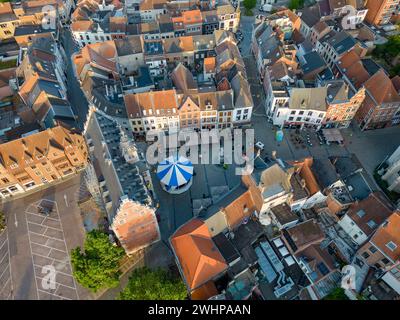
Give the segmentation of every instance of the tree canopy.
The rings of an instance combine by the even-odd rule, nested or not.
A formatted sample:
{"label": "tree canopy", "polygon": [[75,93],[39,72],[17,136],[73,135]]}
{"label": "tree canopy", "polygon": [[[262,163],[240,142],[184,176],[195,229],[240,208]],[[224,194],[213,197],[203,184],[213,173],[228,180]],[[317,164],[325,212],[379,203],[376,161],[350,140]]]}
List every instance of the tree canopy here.
{"label": "tree canopy", "polygon": [[299,9],[303,7],[304,5],[304,0],[291,0],[289,4],[289,9],[293,10],[295,9]]}
{"label": "tree canopy", "polygon": [[330,294],[326,296],[323,300],[349,300],[349,299],[345,293],[344,289],[340,287],[336,288],[330,293]]}
{"label": "tree canopy", "polygon": [[391,76],[399,75],[400,69],[400,35],[396,35],[388,38],[388,40],[385,44],[377,45],[374,51],[373,50],[373,55],[375,58],[383,60],[387,64],[387,68]]}
{"label": "tree canopy", "polygon": [[130,277],[127,285],[117,298],[120,300],[182,300],[186,298],[187,294],[185,286],[181,279],[172,275],[166,271],[162,269],[151,270],[147,267],[143,267],[134,270]]}
{"label": "tree canopy", "polygon": [[83,286],[95,292],[102,288],[109,288],[117,286],[119,283],[120,270],[119,272],[120,260],[124,255],[124,251],[122,248],[115,246],[110,242],[107,234],[97,230],[93,230],[87,233],[83,253],[80,247],[73,249],[71,253],[71,261],[73,268],[73,274],[77,281]]}
{"label": "tree canopy", "polygon": [[0,232],[4,230],[6,227],[5,215],[1,212],[0,213]]}
{"label": "tree canopy", "polygon": [[243,3],[244,7],[248,10],[249,10],[253,9],[256,5],[257,1],[255,0],[244,0]]}

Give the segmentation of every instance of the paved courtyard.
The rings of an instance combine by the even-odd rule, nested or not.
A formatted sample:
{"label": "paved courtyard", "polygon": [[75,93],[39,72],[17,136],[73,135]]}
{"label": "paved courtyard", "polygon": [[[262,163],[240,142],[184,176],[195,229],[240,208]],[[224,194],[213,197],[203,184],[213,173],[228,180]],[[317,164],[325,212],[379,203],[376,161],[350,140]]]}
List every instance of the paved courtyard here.
{"label": "paved courtyard", "polygon": [[223,187],[226,191],[234,188],[240,181],[240,176],[235,175],[235,166],[230,164],[226,170],[221,166],[210,164],[199,164],[194,166],[194,174],[192,187],[184,193],[179,195],[173,195],[169,194],[162,189],[155,173],[152,173],[153,183],[160,205],[158,212],[160,219],[160,231],[164,240],[168,240],[169,236],[180,226],[189,220],[193,217],[193,200],[202,200],[206,198],[211,198],[218,188]]}

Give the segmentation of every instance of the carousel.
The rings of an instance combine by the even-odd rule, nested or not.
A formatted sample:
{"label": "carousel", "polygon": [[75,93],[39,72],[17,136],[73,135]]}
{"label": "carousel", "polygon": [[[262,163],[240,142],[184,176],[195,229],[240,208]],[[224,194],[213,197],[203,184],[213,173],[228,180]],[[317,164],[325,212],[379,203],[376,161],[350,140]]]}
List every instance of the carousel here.
{"label": "carousel", "polygon": [[193,166],[191,162],[187,159],[181,156],[171,156],[158,164],[157,171],[157,176],[163,189],[167,192],[173,194],[180,194],[186,191],[190,188],[192,184],[193,170]]}

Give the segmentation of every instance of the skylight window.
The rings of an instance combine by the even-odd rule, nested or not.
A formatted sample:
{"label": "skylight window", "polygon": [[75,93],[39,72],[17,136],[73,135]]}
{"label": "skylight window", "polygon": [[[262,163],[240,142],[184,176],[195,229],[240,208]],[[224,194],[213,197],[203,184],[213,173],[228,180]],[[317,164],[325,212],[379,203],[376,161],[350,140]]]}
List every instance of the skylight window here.
{"label": "skylight window", "polygon": [[385,245],[392,251],[394,251],[397,247],[397,245],[392,241],[389,242]]}
{"label": "skylight window", "polygon": [[374,229],[377,225],[374,220],[371,220],[367,222],[367,225],[372,229]]}
{"label": "skylight window", "polygon": [[357,213],[357,214],[361,219],[364,215],[365,217],[365,213],[366,214],[364,210],[359,210]]}

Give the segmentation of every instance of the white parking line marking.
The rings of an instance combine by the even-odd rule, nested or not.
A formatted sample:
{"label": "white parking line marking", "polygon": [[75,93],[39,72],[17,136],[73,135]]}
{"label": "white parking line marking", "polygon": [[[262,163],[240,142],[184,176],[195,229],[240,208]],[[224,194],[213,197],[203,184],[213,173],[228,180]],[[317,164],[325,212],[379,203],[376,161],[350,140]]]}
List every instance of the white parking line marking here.
{"label": "white parking line marking", "polygon": [[50,295],[57,297],[61,298],[59,299],[68,300],[73,300],[70,298],[64,297],[51,293],[48,292],[40,289],[37,290],[40,292],[42,292],[47,294]]}
{"label": "white parking line marking", "polygon": [[[42,222],[42,224],[38,224],[34,222],[29,221],[28,223],[31,224],[37,225],[43,227],[49,228],[54,230],[62,232],[62,230],[57,228],[52,227],[45,225],[44,226]],[[45,233],[47,230],[46,228],[46,230]]]}
{"label": "white parking line marking", "polygon": [[[0,290],[0,294],[7,293],[5,290],[8,288],[8,284],[10,284],[10,291],[7,296],[6,298],[7,300],[12,298],[13,290],[13,286],[11,268],[11,258],[10,251],[8,234],[8,230],[6,228],[0,235],[2,239],[2,243],[0,246],[0,251],[6,245],[7,245],[7,249],[3,257],[0,257],[0,264],[7,260],[6,259],[7,257],[8,261],[8,265],[1,272],[0,278],[2,278],[7,271],[9,276],[4,285]],[[3,237],[4,234],[4,239]]]}
{"label": "white parking line marking", "polygon": [[[69,300],[79,298],[75,280],[72,274],[72,268],[65,239],[65,235],[63,229],[61,220],[59,214],[57,203],[51,200],[43,199],[29,206],[26,211],[26,220],[32,260],[32,266],[33,264],[38,299],[40,299],[40,292],[46,293],[48,295]],[[42,276],[38,274],[36,268],[43,268],[43,265],[38,265],[35,261],[40,263],[44,263],[47,259],[48,263],[56,267],[56,274],[58,274],[72,278],[73,287],[56,281],[57,286],[55,290],[47,291],[40,288],[38,284],[43,280]],[[43,208],[42,206],[38,205],[46,202],[46,201],[54,204],[51,213],[54,217],[45,217],[41,224],[29,221],[28,222],[29,214],[42,217],[45,216],[31,212],[32,207]],[[55,294],[60,287],[63,286],[74,292],[67,291],[67,295],[73,295],[73,297],[63,297]],[[30,237],[35,235],[42,238],[37,239],[46,241],[45,245],[34,242]],[[46,225],[47,220],[59,223],[60,228],[51,227]],[[35,253],[42,248],[51,249],[47,252],[40,252],[46,254]],[[57,238],[47,235],[47,233],[53,231],[53,235],[61,237]],[[36,226],[41,228],[35,232],[30,230]],[[61,269],[67,272],[58,271],[58,269]],[[51,240],[56,247],[51,245]],[[40,261],[40,259],[45,260],[45,261]]]}

